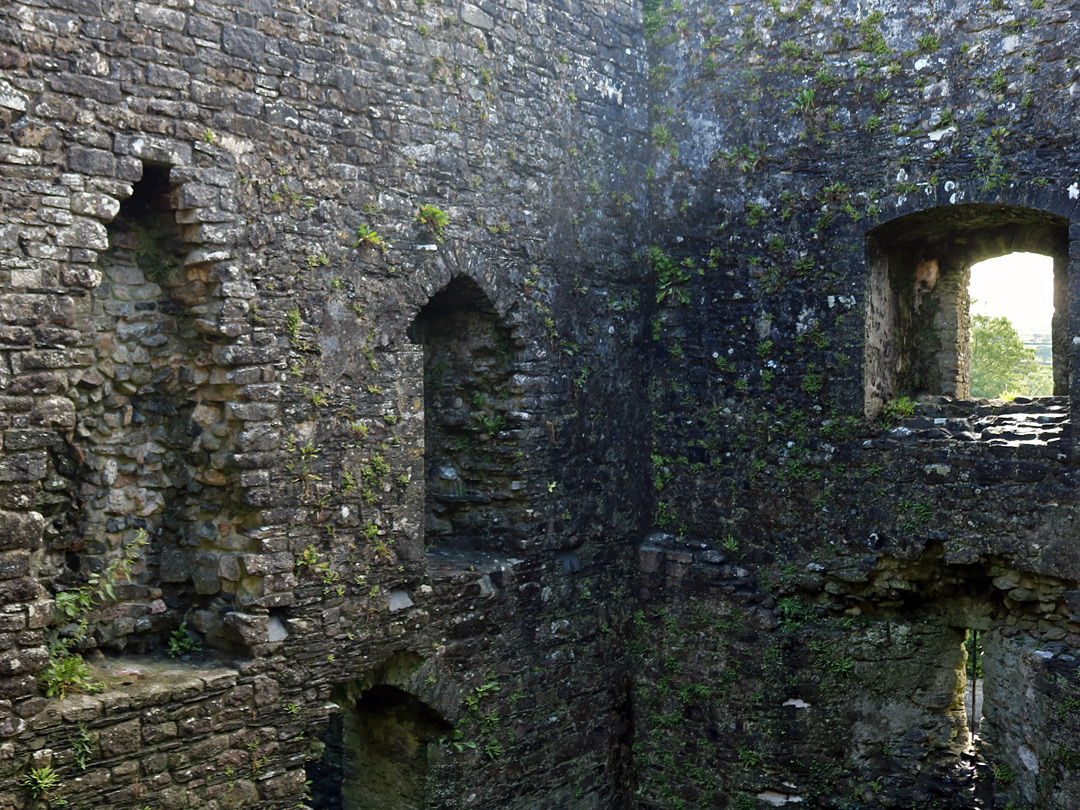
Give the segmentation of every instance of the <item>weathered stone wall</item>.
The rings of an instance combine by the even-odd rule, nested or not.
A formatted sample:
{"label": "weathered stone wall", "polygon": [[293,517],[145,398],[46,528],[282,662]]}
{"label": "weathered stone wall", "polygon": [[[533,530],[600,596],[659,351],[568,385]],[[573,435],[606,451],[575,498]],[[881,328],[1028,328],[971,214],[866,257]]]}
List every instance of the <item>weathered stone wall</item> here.
{"label": "weathered stone wall", "polygon": [[904,798],[908,806],[948,806],[959,797],[944,763],[954,764],[968,740],[961,700],[963,677],[963,633],[957,629],[900,618],[823,615],[786,592],[783,584],[757,582],[752,565],[740,562],[740,555],[671,547],[656,538],[641,549],[642,595],[664,607],[640,611],[635,618],[633,650],[641,663],[635,683],[636,728],[635,761],[646,806],[756,806],[798,803],[810,806],[876,806]]}
{"label": "weathered stone wall", "polygon": [[[0,13],[0,234],[2,261],[3,509],[2,804],[28,807],[24,776],[51,765],[62,777],[50,797],[78,807],[160,805],[164,807],[295,807],[330,711],[352,711],[341,690],[391,684],[422,701],[462,736],[430,742],[432,791],[445,806],[611,806],[623,802],[628,764],[627,684],[619,678],[580,678],[579,661],[617,661],[617,575],[643,527],[640,490],[646,402],[613,395],[642,372],[622,361],[637,355],[640,266],[630,257],[644,246],[646,126],[639,13],[631,4],[95,3],[7,5]],[[488,476],[493,500],[512,484],[516,502],[514,543],[430,556],[425,548],[424,360],[408,329],[427,301],[461,275],[516,349],[489,384],[506,399],[464,404],[471,475]],[[94,697],[41,698],[38,683],[56,627],[108,674],[135,651],[150,656],[142,675]],[[146,550],[85,633],[52,617],[52,596],[83,583],[129,548],[140,528],[150,537]],[[182,624],[203,646],[179,674],[159,666]]]}
{"label": "weathered stone wall", "polygon": [[[1075,651],[1080,649],[1080,561],[1071,542],[1078,504],[1071,425],[1080,278],[1073,261],[1075,24],[1067,4],[715,3],[363,3],[87,2],[13,4],[0,11],[0,648],[0,804],[32,806],[24,777],[52,766],[68,806],[143,808],[150,785],[162,807],[295,807],[313,777],[316,807],[363,806],[360,759],[380,771],[380,793],[447,807],[857,807],[969,807],[973,764],[983,757],[980,802],[1062,808],[1076,807]],[[927,399],[903,420],[896,395],[964,393],[962,276],[974,258],[1022,244],[1056,257],[1056,399],[1008,406]],[[106,692],[45,699],[39,681],[58,633],[100,669]],[[55,615],[55,603],[132,548],[143,530],[149,540],[127,578],[82,625]],[[964,637],[973,629],[986,638],[984,746],[972,755],[962,700]],[[387,750],[352,751],[351,739],[377,727]],[[182,627],[205,649],[184,650]]]}
{"label": "weathered stone wall", "polygon": [[[776,806],[812,796],[818,807],[971,806],[970,774],[957,757],[966,741],[957,674],[966,629],[988,634],[986,745],[980,750],[1006,778],[980,781],[1002,806],[1071,807],[1074,800],[1055,789],[1080,742],[1061,720],[1073,712],[1066,695],[1055,695],[1059,721],[1050,721],[1030,650],[1070,657],[1080,645],[1071,599],[1079,580],[1073,538],[1077,504],[1069,418],[1077,378],[1065,371],[1064,399],[1007,406],[928,400],[903,422],[888,403],[900,394],[962,394],[965,367],[947,333],[963,333],[966,310],[935,289],[937,276],[1026,240],[1063,261],[1068,295],[1057,300],[1066,335],[1076,335],[1075,154],[1070,138],[1073,68],[1066,55],[1077,34],[1069,9],[1059,4],[717,3],[654,4],[644,17],[651,44],[654,245],[652,261],[660,308],[654,320],[653,447],[656,534],[641,547],[643,616],[668,615],[686,633],[685,601],[734,605],[742,615],[695,622],[679,653],[664,644],[645,647],[645,664],[667,673],[684,722],[639,712],[638,739],[651,741],[638,768],[659,807],[709,806],[710,793],[676,756],[713,735],[714,746],[694,762],[714,778],[721,760],[732,765],[718,792],[731,807]],[[711,685],[734,659],[739,676],[725,695],[694,695],[695,684]],[[921,297],[932,305],[920,315],[937,334],[899,328]],[[839,668],[846,672],[835,701],[822,688]],[[906,266],[908,287],[887,278],[889,262]],[[1054,364],[1076,368],[1072,342]],[[990,247],[978,231],[988,225],[1000,244]],[[790,697],[811,705],[797,710],[783,705]],[[943,329],[948,307],[957,326]]]}

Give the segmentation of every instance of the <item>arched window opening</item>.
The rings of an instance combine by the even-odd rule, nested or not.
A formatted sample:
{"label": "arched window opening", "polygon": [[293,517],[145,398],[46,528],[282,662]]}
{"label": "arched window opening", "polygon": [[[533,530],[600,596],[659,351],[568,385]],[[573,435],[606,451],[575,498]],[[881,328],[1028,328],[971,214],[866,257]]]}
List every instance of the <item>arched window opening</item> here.
{"label": "arched window opening", "polygon": [[429,797],[432,792],[430,781],[431,760],[438,756],[438,740],[453,736],[453,727],[433,708],[409,693],[390,685],[376,685],[362,692],[354,703],[347,699],[341,701],[341,713],[333,716],[319,737],[324,746],[322,757],[306,766],[310,789],[309,806],[318,810],[385,810],[389,808],[416,808],[432,806]]}
{"label": "arched window opening", "polygon": [[165,649],[172,634],[183,626],[186,650],[198,646],[188,635],[197,626],[210,641],[215,631],[198,616],[222,588],[216,558],[207,553],[207,540],[216,537],[224,491],[217,480],[199,474],[210,469],[209,448],[199,442],[205,428],[214,422],[224,424],[224,402],[198,402],[193,392],[210,378],[204,355],[207,348],[190,308],[205,302],[207,285],[189,281],[184,264],[191,245],[185,242],[177,218],[177,186],[170,179],[170,167],[148,163],[108,228],[109,246],[98,258],[103,280],[92,293],[81,324],[87,357],[92,359],[72,390],[78,420],[74,438],[78,459],[57,459],[56,468],[64,477],[67,489],[54,492],[48,536],[37,561],[37,576],[55,593],[80,587],[129,552],[138,537],[148,541],[109,601],[90,616],[88,628],[72,640],[77,647],[141,653]]}
{"label": "arched window opening", "polygon": [[971,358],[970,393],[973,398],[1001,398],[1049,396],[1053,394],[1053,355],[1052,330],[1054,275],[1052,257],[1034,253],[1012,253],[972,265],[969,289],[971,320],[970,354]]}
{"label": "arched window opening", "polygon": [[425,428],[425,540],[427,547],[455,551],[502,551],[523,546],[529,511],[520,473],[522,462],[518,427],[522,417],[522,389],[514,374],[519,368],[517,343],[477,284],[467,277],[459,277],[430,299],[418,315],[410,331],[410,339],[423,345]]}
{"label": "arched window opening", "polygon": [[[1066,325],[1068,309],[1068,220],[1039,210],[993,204],[970,204],[928,210],[897,218],[867,233],[867,276],[864,383],[864,404],[867,415],[874,416],[892,399],[902,396],[937,395],[965,399],[971,396],[972,309],[969,285],[973,267],[987,259],[1017,253],[1036,253],[1048,257],[1052,266],[1052,322],[1050,329],[1053,393],[1059,396],[1068,394],[1069,342]],[[1026,273],[1012,273],[1009,283],[1013,292],[1030,284]]]}

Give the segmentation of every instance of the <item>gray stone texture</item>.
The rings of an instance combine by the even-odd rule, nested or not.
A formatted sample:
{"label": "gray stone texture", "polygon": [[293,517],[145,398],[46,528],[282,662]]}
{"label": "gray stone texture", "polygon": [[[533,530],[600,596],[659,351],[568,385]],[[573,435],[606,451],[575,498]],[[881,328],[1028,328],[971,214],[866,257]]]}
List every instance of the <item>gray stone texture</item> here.
{"label": "gray stone texture", "polygon": [[[69,808],[295,808],[313,775],[320,794],[363,795],[362,774],[334,772],[333,710],[348,729],[404,746],[401,795],[430,807],[571,808],[814,806],[971,807],[962,645],[968,630],[986,639],[980,801],[1043,808],[1078,808],[1080,596],[1072,374],[1054,398],[1005,404],[924,397],[907,419],[878,419],[914,357],[885,319],[904,291],[867,246],[887,231],[889,256],[991,244],[982,229],[1037,223],[1064,265],[1055,361],[1076,369],[1077,273],[1076,26],[1069,4],[719,3],[428,3],[13,2],[0,9],[0,806],[28,807],[23,777],[48,763],[60,773]],[[107,570],[144,532],[147,546],[91,613],[80,647],[103,691],[43,698],[48,643],[79,628],[54,612],[54,597]],[[405,709],[360,715],[370,689]],[[964,384],[962,356],[949,346],[937,362]],[[378,744],[362,756],[391,761]]]}

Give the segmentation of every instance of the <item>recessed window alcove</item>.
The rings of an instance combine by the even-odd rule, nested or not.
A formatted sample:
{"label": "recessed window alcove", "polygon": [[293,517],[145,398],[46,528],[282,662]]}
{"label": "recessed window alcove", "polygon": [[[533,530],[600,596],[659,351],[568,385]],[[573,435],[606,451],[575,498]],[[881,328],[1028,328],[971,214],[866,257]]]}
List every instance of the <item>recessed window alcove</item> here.
{"label": "recessed window alcove", "polygon": [[410,327],[409,338],[422,346],[425,423],[425,543],[429,548],[453,551],[505,551],[522,547],[525,540],[529,506],[520,472],[524,465],[518,430],[523,405],[520,385],[514,380],[520,350],[512,334],[479,286],[468,277],[458,277],[429,300]]}
{"label": "recessed window alcove", "polygon": [[[869,232],[866,239],[867,290],[866,297],[864,404],[867,415],[874,416],[894,397],[928,394],[962,398],[970,397],[971,319],[969,286],[971,266],[986,259],[1017,252],[1036,253],[1051,257],[1053,265],[1053,301],[1052,342],[1054,395],[1068,395],[1069,376],[1068,303],[1068,220],[1041,210],[995,204],[968,204],[926,210],[894,219]],[[1015,285],[1022,287],[1026,280],[1019,274]]]}
{"label": "recessed window alcove", "polygon": [[[65,490],[54,489],[46,545],[38,557],[37,576],[54,592],[78,587],[123,555],[144,532],[147,540],[128,576],[115,588],[115,597],[93,616],[86,644],[115,651],[140,652],[163,649],[170,634],[187,620],[189,630],[199,622],[194,616],[222,590],[215,556],[207,552],[207,540],[216,538],[225,497],[222,476],[213,473],[203,432],[212,423],[222,422],[223,403],[213,401],[204,338],[197,329],[192,309],[205,302],[209,285],[189,279],[183,262],[192,246],[184,241],[177,219],[176,187],[169,166],[146,163],[140,178],[108,227],[109,246],[98,259],[103,280],[89,297],[80,323],[85,354],[94,360],[81,374],[73,391],[77,418],[72,459],[57,459],[56,467],[66,478]],[[204,402],[198,402],[194,392],[201,389]]]}

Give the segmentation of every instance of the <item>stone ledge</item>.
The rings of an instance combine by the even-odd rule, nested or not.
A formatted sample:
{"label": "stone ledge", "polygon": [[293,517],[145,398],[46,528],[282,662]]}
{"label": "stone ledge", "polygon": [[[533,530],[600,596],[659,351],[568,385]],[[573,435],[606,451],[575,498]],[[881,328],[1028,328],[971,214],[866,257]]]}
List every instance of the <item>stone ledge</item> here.
{"label": "stone ledge", "polygon": [[[72,694],[61,700],[50,702],[41,714],[51,714],[65,722],[84,721],[174,702],[181,703],[200,695],[225,691],[235,686],[239,677],[237,670],[217,665],[210,667],[149,659],[115,658],[92,666],[94,679],[105,682],[105,690],[92,694]],[[50,725],[46,720],[46,726],[36,725],[40,730]]]}

